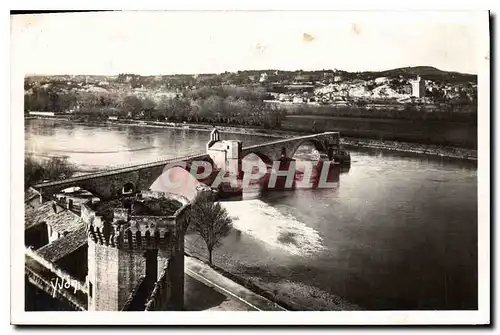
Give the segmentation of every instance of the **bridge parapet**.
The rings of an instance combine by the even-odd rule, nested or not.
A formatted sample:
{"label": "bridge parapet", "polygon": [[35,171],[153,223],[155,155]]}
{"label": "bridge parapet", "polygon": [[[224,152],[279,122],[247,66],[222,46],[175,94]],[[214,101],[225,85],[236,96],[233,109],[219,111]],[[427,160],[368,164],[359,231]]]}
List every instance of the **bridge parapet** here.
{"label": "bridge parapet", "polygon": [[108,167],[101,171],[82,175],[65,179],[46,182],[39,183],[31,186],[36,190],[48,189],[55,186],[58,187],[63,187],[69,184],[75,184],[80,181],[107,176],[125,173],[138,170],[139,169],[146,169],[151,167],[162,166],[166,164],[182,161],[192,160],[197,158],[201,159],[209,157],[205,152],[193,152],[170,158],[162,158],[141,163],[135,163],[124,165],[112,166]]}

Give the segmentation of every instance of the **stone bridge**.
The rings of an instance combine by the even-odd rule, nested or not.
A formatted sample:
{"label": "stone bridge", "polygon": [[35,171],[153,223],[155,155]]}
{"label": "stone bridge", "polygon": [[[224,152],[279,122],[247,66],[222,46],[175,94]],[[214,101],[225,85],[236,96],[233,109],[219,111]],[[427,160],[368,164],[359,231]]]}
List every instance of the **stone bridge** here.
{"label": "stone bridge", "polygon": [[340,136],[339,132],[330,132],[284,139],[242,148],[240,141],[221,141],[217,129],[211,132],[211,139],[207,144],[206,152],[202,152],[168,159],[161,159],[147,163],[116,168],[57,181],[40,183],[32,187],[39,191],[42,197],[48,197],[66,188],[77,186],[89,191],[98,196],[108,198],[119,196],[129,191],[150,189],[151,185],[167,170],[177,163],[188,170],[191,162],[203,160],[208,162],[216,169],[225,169],[229,163],[239,162],[241,167],[241,159],[250,154],[255,154],[266,163],[292,158],[294,154],[300,146],[306,143],[312,144],[319,152],[327,155],[329,160],[334,159],[335,151],[339,149]]}
{"label": "stone bridge", "polygon": [[304,144],[311,144],[321,153],[327,155],[329,160],[333,160],[335,150],[339,149],[340,135],[338,132],[326,132],[324,133],[311,135],[285,139],[247,147],[243,148],[241,152],[241,159],[252,153],[256,155],[266,163],[267,163],[293,157],[299,147]]}
{"label": "stone bridge", "polygon": [[186,163],[188,167],[190,162],[197,160],[210,160],[209,156],[204,153],[199,153],[168,159],[162,159],[151,162],[110,169],[96,173],[92,173],[57,181],[41,183],[34,185],[33,188],[39,191],[42,197],[47,198],[56,193],[66,188],[76,186],[89,191],[98,196],[105,198],[112,198],[122,195],[125,191],[148,190],[153,183],[161,176],[164,171],[173,165],[178,164],[182,166],[182,162]]}

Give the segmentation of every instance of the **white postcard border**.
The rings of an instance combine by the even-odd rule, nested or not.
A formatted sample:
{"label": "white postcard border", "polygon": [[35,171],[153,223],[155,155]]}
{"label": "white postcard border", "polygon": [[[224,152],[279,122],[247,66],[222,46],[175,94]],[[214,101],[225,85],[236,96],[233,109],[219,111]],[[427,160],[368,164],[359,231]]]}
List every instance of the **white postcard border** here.
{"label": "white postcard border", "polygon": [[299,324],[334,325],[441,324],[484,324],[490,321],[490,130],[490,81],[488,19],[488,12],[477,13],[477,18],[481,23],[478,35],[482,43],[478,56],[481,66],[478,75],[478,97],[479,101],[478,116],[478,158],[478,211],[479,215],[478,228],[478,275],[478,311],[393,311],[337,312],[205,312],[190,313],[182,312],[167,312],[149,313],[146,318],[142,312],[85,312],[79,313],[57,312],[24,312],[24,236],[22,223],[24,219],[23,192],[21,185],[23,184],[24,125],[22,109],[23,105],[23,81],[22,64],[16,61],[15,50],[15,41],[12,41],[11,58],[11,217],[11,324],[79,324],[83,325],[100,324],[116,324],[127,325],[140,324],[153,325],[238,324]]}

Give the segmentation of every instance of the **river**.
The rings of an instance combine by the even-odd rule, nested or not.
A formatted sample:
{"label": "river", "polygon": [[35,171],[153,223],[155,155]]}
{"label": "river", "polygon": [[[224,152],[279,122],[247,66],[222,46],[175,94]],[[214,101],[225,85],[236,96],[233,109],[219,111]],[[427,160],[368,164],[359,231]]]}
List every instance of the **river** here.
{"label": "river", "polygon": [[[474,163],[435,157],[362,149],[351,149],[352,167],[340,175],[338,188],[273,192],[243,201],[227,201],[222,203],[235,218],[233,231],[214,252],[214,263],[231,272],[249,279],[268,290],[276,290],[277,294],[320,309],[327,309],[333,305],[373,310],[404,309],[477,309],[477,167]],[[203,151],[210,133],[185,129],[168,129],[126,126],[103,127],[78,125],[52,120],[27,120],[25,128],[25,151],[40,156],[65,156],[83,171],[179,155],[184,152]],[[222,134],[222,139],[240,139],[245,146],[274,140],[267,137],[248,135]],[[186,244],[202,251],[202,243],[195,235],[188,235]]]}

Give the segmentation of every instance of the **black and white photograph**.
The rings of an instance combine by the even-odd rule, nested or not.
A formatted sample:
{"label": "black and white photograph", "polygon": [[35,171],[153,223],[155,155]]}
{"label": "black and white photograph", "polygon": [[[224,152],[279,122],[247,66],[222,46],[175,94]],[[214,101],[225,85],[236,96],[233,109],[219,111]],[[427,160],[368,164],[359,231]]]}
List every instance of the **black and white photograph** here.
{"label": "black and white photograph", "polygon": [[[72,324],[295,324],[300,323],[339,324],[489,324],[490,293],[489,106],[490,36],[488,11],[228,11],[125,10],[10,14],[11,71],[12,165],[11,251],[12,323]],[[300,312],[327,312],[308,318]],[[161,312],[155,313],[92,313],[99,312]]]}

